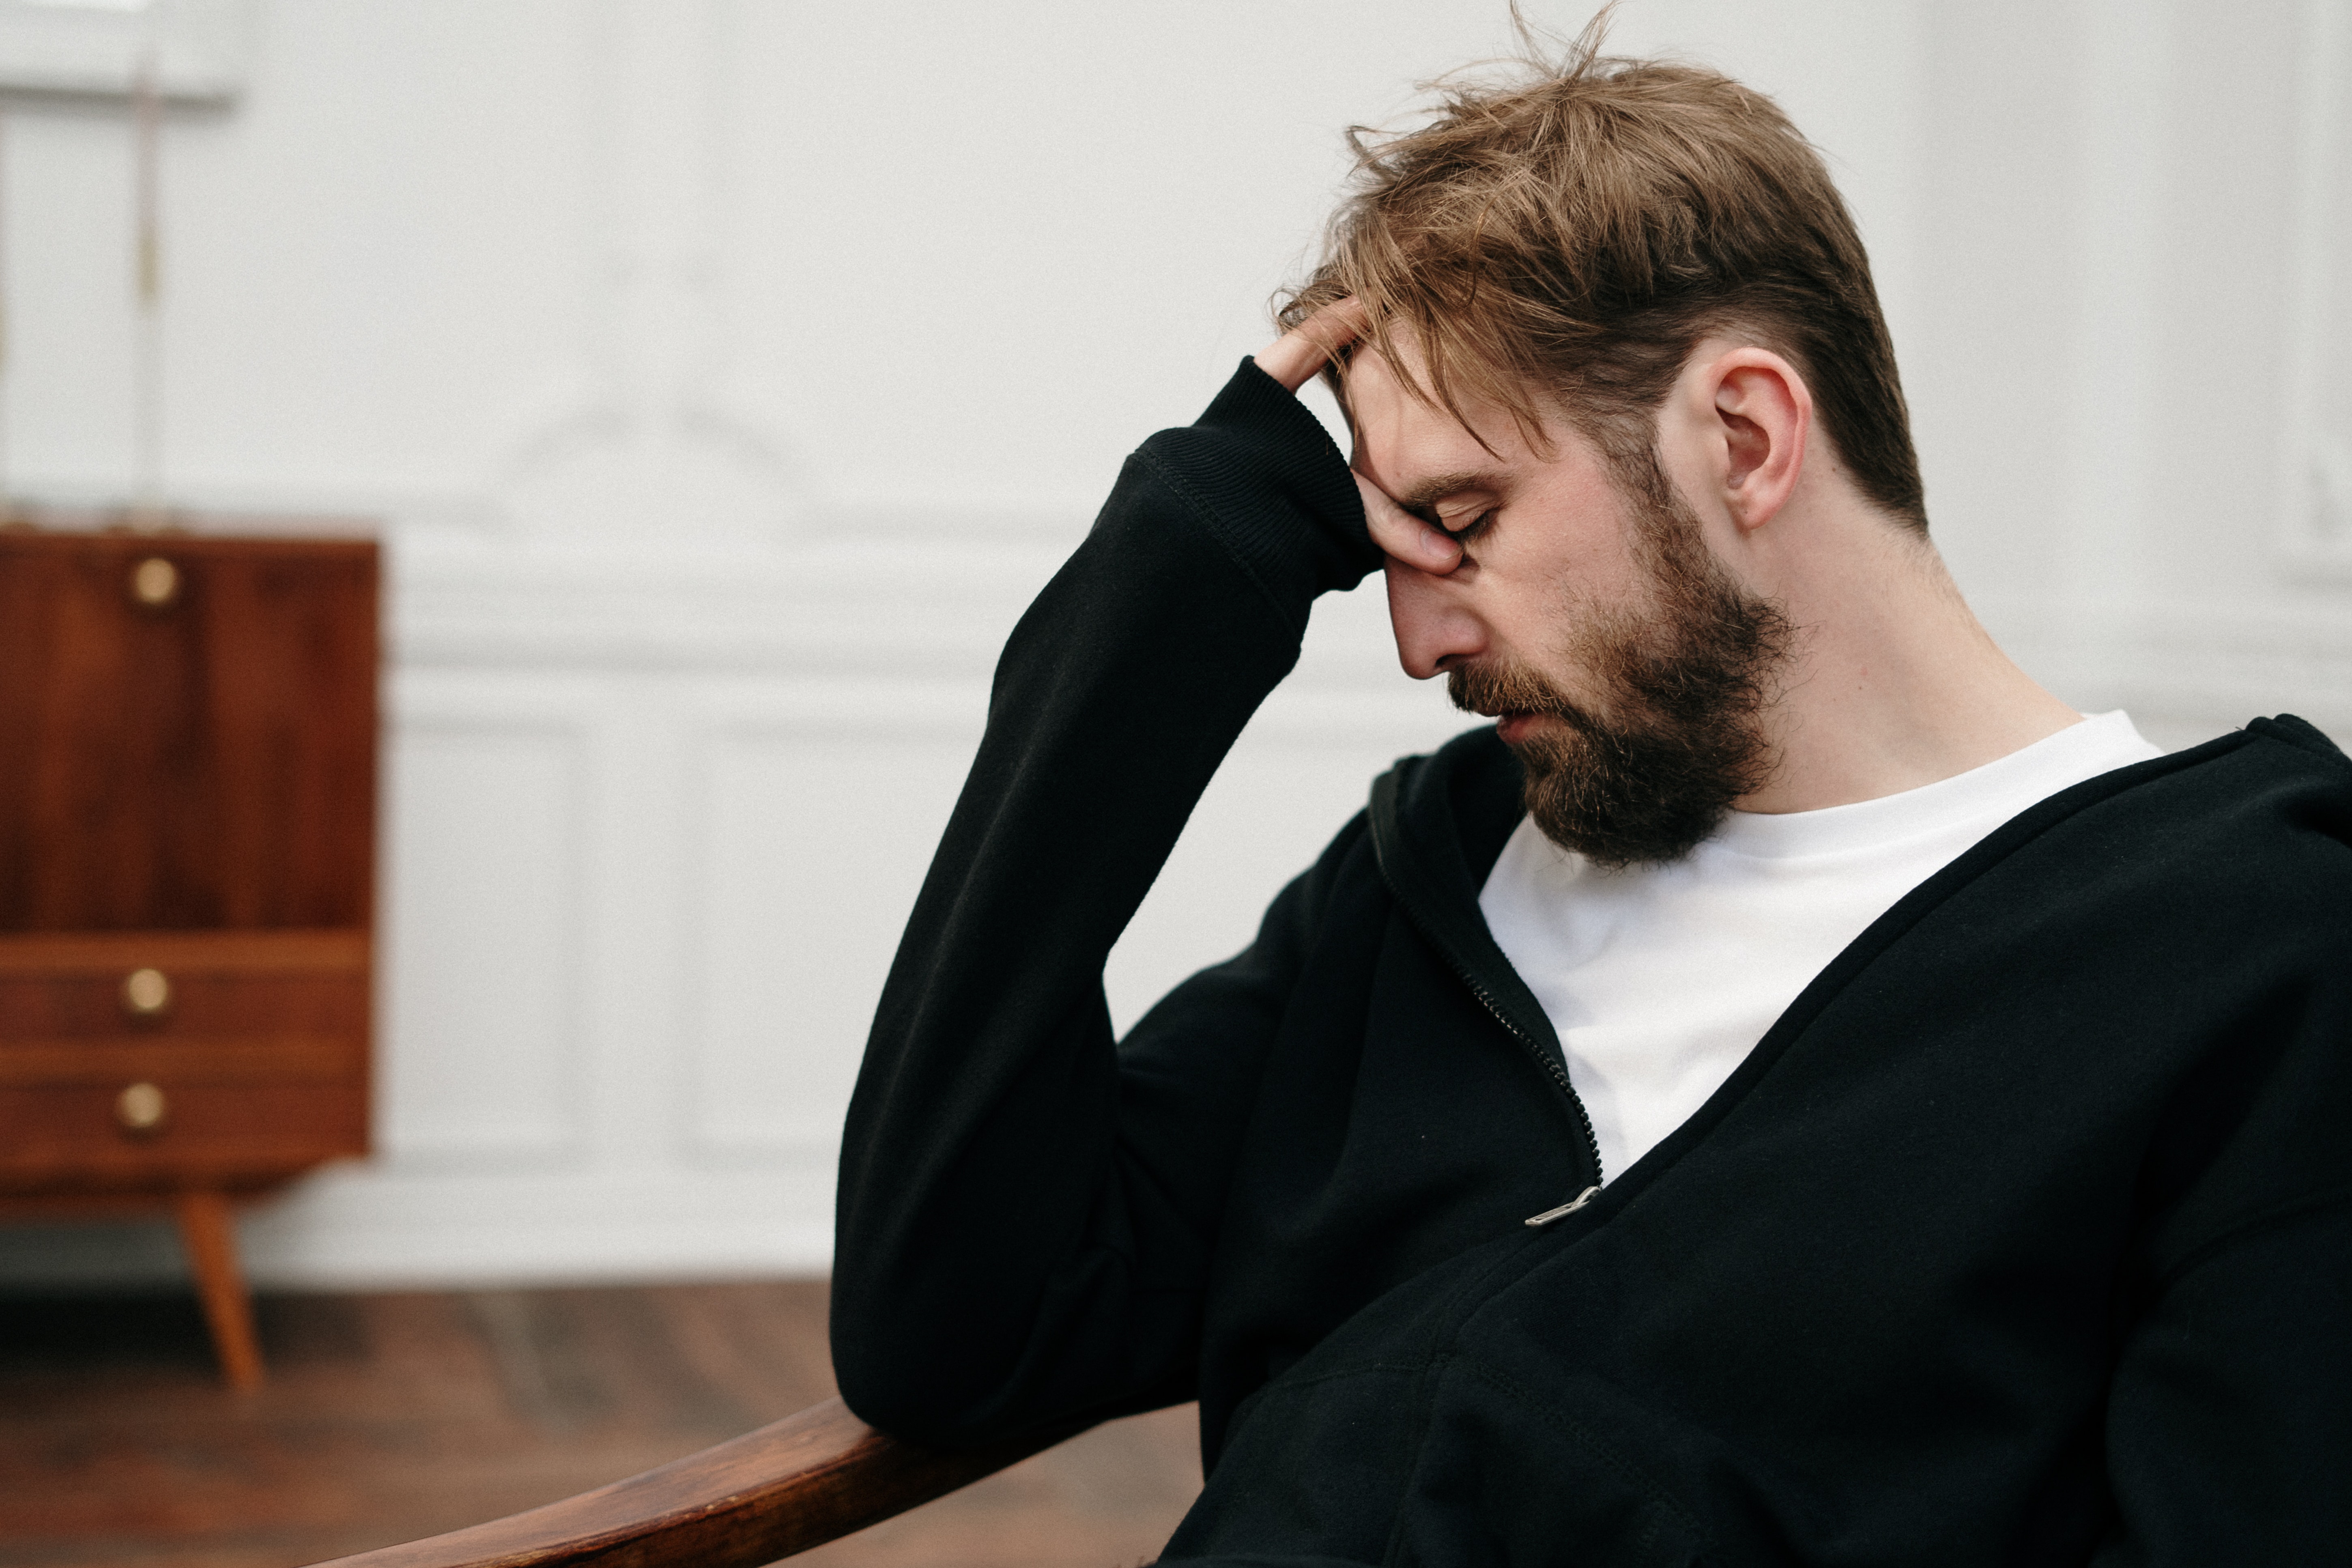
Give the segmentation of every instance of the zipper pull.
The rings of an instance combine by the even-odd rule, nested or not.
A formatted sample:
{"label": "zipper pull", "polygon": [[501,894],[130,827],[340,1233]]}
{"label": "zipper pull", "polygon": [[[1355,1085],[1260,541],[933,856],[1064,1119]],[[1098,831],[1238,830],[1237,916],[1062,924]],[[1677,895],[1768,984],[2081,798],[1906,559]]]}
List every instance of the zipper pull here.
{"label": "zipper pull", "polygon": [[1596,1184],[1586,1187],[1567,1204],[1529,1217],[1523,1223],[1528,1227],[1539,1229],[1585,1206],[1601,1189]]}

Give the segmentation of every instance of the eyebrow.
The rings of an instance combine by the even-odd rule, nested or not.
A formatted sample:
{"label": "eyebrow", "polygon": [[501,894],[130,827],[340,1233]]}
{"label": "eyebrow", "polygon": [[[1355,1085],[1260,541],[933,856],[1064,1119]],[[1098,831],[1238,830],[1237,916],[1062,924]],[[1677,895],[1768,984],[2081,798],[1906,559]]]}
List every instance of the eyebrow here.
{"label": "eyebrow", "polygon": [[1429,511],[1437,501],[1474,489],[1501,490],[1502,475],[1490,469],[1452,471],[1423,479],[1394,498],[1401,508],[1410,512]]}

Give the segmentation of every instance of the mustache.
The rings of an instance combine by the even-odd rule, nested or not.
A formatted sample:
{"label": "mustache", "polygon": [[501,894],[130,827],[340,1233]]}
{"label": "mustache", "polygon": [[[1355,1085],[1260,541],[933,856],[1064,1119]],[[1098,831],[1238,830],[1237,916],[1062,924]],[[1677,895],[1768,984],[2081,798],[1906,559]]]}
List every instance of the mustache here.
{"label": "mustache", "polygon": [[1628,731],[1650,731],[1748,721],[1771,702],[1796,630],[1777,605],[1746,599],[1720,583],[1682,584],[1666,620],[1672,634],[1664,640],[1617,626],[1604,628],[1583,641],[1580,660],[1610,697],[1605,710],[1583,705],[1531,666],[1505,658],[1456,667],[1447,674],[1448,700],[1463,711],[1491,717],[1522,713],[1552,716],[1589,739],[1599,740]]}
{"label": "mustache", "polygon": [[1448,672],[1446,689],[1451,705],[1464,711],[1495,719],[1512,714],[1538,714],[1555,718],[1588,738],[1602,732],[1606,726],[1541,675],[1523,665],[1508,661],[1492,661],[1457,668]]}
{"label": "mustache", "polygon": [[1451,704],[1463,710],[1491,717],[1512,713],[1554,711],[1560,697],[1547,680],[1523,667],[1510,663],[1492,662],[1458,667],[1448,672],[1447,691]]}

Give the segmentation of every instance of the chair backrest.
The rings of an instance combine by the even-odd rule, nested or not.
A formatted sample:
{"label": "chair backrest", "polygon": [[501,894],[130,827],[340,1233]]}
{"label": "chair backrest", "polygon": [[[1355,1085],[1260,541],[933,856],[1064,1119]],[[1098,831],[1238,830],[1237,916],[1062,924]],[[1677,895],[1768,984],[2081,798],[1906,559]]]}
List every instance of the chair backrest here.
{"label": "chair backrest", "polygon": [[354,1555],[316,1568],[753,1568],[805,1551],[930,1500],[1075,1436],[1091,1423],[1078,1423],[982,1448],[945,1453],[899,1442],[864,1424],[837,1397],[730,1441],[629,1479],[542,1507],[448,1533]]}

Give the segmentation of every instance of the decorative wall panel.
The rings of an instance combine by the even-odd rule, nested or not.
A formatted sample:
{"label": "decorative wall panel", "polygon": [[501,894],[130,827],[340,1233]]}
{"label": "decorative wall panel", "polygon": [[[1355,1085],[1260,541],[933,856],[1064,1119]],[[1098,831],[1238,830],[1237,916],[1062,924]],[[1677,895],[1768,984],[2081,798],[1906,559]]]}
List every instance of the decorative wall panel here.
{"label": "decorative wall panel", "polygon": [[954,731],[899,737],[812,726],[723,729],[704,742],[696,865],[695,968],[688,1010],[694,1020],[691,1145],[698,1154],[725,1158],[816,1150],[830,1160],[873,1012],[904,921],[969,763],[971,742]]}
{"label": "decorative wall panel", "polygon": [[382,1147],[397,1163],[457,1158],[515,1164],[564,1152],[577,1139],[580,968],[582,745],[578,732],[527,714],[499,725],[480,720],[405,716],[396,733],[389,787],[385,1010]]}

